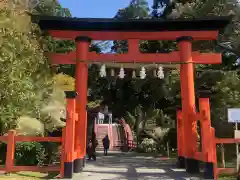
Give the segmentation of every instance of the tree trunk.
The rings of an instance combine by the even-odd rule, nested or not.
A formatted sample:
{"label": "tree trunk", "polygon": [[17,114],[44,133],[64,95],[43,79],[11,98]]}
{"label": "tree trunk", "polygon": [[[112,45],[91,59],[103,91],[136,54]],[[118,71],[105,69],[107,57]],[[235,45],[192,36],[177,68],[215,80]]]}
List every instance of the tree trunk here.
{"label": "tree trunk", "polygon": [[137,110],[137,116],[135,126],[136,124],[136,132],[137,144],[139,144],[140,140],[140,136],[139,138],[140,132],[140,122],[142,121],[143,117],[143,115],[141,107],[138,107]]}

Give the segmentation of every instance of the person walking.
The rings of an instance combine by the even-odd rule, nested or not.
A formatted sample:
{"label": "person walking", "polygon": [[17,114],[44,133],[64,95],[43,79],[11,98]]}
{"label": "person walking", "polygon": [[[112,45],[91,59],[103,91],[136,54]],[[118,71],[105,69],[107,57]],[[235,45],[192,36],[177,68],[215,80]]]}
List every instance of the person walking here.
{"label": "person walking", "polygon": [[88,143],[87,150],[88,160],[92,160],[91,159],[93,156],[93,146],[91,138]]}
{"label": "person walking", "polygon": [[88,160],[91,160],[92,159],[96,161],[96,148],[98,144],[97,140],[96,139],[96,134],[94,133],[93,132],[92,139],[90,139],[87,147]]}
{"label": "person walking", "polygon": [[92,147],[93,151],[92,149],[93,153],[92,156],[93,160],[97,161],[96,160],[96,148],[98,145],[98,141],[97,141],[95,132],[93,132],[92,137]]}
{"label": "person walking", "polygon": [[103,142],[104,151],[104,155],[107,156],[108,151],[110,143],[110,141],[108,135],[107,135],[103,138],[102,142]]}

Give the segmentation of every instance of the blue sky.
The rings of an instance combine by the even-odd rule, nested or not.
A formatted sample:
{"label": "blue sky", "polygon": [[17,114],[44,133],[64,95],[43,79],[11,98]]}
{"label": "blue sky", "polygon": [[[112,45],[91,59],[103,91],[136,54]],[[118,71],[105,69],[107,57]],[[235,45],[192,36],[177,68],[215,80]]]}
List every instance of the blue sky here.
{"label": "blue sky", "polygon": [[[129,4],[130,0],[59,0],[59,1],[64,8],[69,8],[73,16],[73,17],[88,18],[86,17],[97,18],[111,18],[115,15],[118,10],[118,9],[126,7]],[[150,7],[151,7],[153,0],[147,0],[149,3]]]}

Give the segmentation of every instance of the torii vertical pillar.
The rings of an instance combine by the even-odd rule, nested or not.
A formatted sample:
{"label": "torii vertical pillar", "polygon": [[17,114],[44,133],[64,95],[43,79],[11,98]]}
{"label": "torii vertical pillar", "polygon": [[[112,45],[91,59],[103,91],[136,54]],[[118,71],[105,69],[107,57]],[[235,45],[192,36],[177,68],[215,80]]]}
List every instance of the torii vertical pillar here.
{"label": "torii vertical pillar", "polygon": [[182,144],[184,152],[183,155],[185,159],[186,167],[187,172],[194,173],[200,172],[199,171],[199,164],[198,160],[194,159],[194,151],[195,153],[197,148],[197,144],[196,113],[195,96],[194,79],[194,66],[192,58],[192,37],[185,37],[185,36],[177,39],[178,45],[179,43],[180,59],[182,64],[180,66],[181,91],[182,103],[183,122],[184,134],[184,139],[187,140],[187,143]]}
{"label": "torii vertical pillar", "polygon": [[87,126],[87,119],[86,112],[87,100],[88,78],[88,68],[87,57],[89,50],[89,45],[91,41],[91,39],[87,37],[81,37],[83,36],[75,38],[76,44],[76,59],[75,80],[75,87],[77,95],[76,98],[76,112],[78,115],[78,121],[76,122],[75,139],[75,144],[76,158],[74,162],[74,172],[76,173],[81,172],[84,164],[84,158],[86,154],[86,148]]}
{"label": "torii vertical pillar", "polygon": [[74,143],[75,131],[75,119],[76,121],[75,114],[75,99],[76,93],[73,91],[65,91],[66,99],[67,99],[66,110],[66,124],[65,137],[65,141],[64,146],[65,144],[64,151],[64,173],[63,178],[71,178],[73,177],[73,173],[74,165],[73,167],[74,157],[74,149],[75,141]]}
{"label": "torii vertical pillar", "polygon": [[184,149],[184,143],[185,145],[184,136],[184,124],[183,124],[184,122],[182,116],[182,111],[183,110],[179,109],[177,111],[177,143],[178,159],[178,168],[183,168],[181,169],[185,168],[185,164]]}

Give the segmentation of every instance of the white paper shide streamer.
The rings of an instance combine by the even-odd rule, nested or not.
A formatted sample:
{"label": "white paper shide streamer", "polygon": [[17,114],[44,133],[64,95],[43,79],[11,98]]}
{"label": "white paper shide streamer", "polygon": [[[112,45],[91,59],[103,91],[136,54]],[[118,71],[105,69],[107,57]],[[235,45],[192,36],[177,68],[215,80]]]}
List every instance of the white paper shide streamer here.
{"label": "white paper shide streamer", "polygon": [[157,73],[157,77],[160,79],[163,79],[164,77],[164,73],[163,68],[164,67],[160,66],[159,65]]}
{"label": "white paper shide streamer", "polygon": [[125,76],[124,68],[120,68],[119,75],[118,75],[120,79],[123,79]]}
{"label": "white paper shide streamer", "polygon": [[99,72],[100,77],[106,77],[106,68],[105,64],[103,64],[100,69],[100,74]]}
{"label": "white paper shide streamer", "polygon": [[146,71],[145,67],[142,67],[140,73],[140,79],[145,79],[146,77]]}

